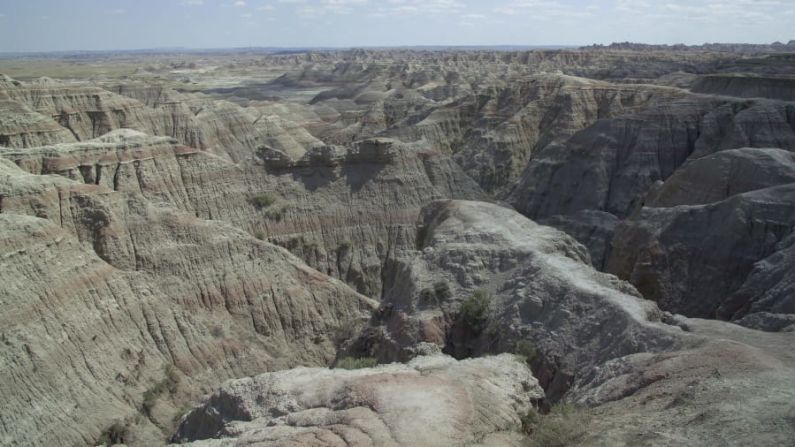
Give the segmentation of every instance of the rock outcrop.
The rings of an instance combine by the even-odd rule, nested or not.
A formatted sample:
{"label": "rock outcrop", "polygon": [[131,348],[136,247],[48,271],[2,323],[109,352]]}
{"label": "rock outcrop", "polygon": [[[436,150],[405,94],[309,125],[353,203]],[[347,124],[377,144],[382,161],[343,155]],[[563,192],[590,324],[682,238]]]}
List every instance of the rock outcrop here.
{"label": "rock outcrop", "polygon": [[564,144],[548,146],[533,158],[510,197],[510,202],[522,213],[532,218],[542,218],[560,214],[569,214],[586,209],[602,210],[623,218],[642,205],[646,194],[656,182],[667,180],[686,160],[702,157],[721,150],[748,147],[772,147],[795,151],[795,117],[792,104],[760,100],[729,100],[690,98],[651,108],[640,113],[600,121],[575,135]]}
{"label": "rock outcrop", "polygon": [[0,160],[0,210],[3,294],[2,339],[2,398],[3,443],[12,445],[93,443],[114,422],[127,426],[138,444],[158,443],[178,406],[195,397],[201,388],[227,378],[303,364],[324,365],[334,358],[340,335],[363,323],[375,304],[339,282],[311,269],[283,249],[255,239],[234,227],[201,219],[167,207],[150,203],[137,194],[123,193],[58,177],[27,174],[9,161]]}
{"label": "rock outcrop", "polygon": [[[617,227],[607,270],[631,281],[647,298],[656,300],[664,309],[687,315],[708,318],[739,319],[754,311],[788,313],[790,299],[784,294],[756,303],[763,291],[738,293],[757,263],[773,255],[780,247],[784,256],[773,257],[775,264],[786,263],[786,239],[795,227],[795,160],[792,153],[774,149],[741,149],[722,152],[690,162],[670,177],[648,201],[648,205]],[[757,268],[754,289],[776,288],[775,281],[765,286],[757,282],[771,269],[769,261]]]}
{"label": "rock outcrop", "polygon": [[278,117],[263,116],[254,110],[246,109],[226,101],[220,101],[199,95],[182,94],[161,85],[135,83],[102,87],[94,85],[55,83],[25,83],[13,82],[0,86],[0,115],[3,125],[0,129],[0,144],[11,147],[32,147],[48,144],[91,140],[116,129],[129,128],[152,135],[173,137],[185,145],[210,152],[237,163],[249,157],[256,148],[266,144],[300,156],[305,148],[320,142],[303,130],[280,121]]}
{"label": "rock outcrop", "polygon": [[[377,323],[365,332],[352,349],[387,360],[411,358],[417,342],[435,343],[459,358],[493,352],[515,352],[520,343],[529,343],[537,353],[533,359],[534,369],[550,400],[558,399],[570,387],[572,378],[608,359],[634,353],[669,349],[677,343],[674,329],[660,322],[662,314],[652,302],[642,299],[635,289],[612,276],[597,272],[590,266],[587,250],[561,231],[536,224],[510,209],[480,202],[446,201],[426,206],[420,225],[420,252],[404,253],[391,272]],[[486,295],[488,303],[474,321],[462,316],[462,303],[470,302],[476,294]]]}
{"label": "rock outcrop", "polygon": [[531,410],[534,400],[542,397],[543,393],[526,364],[509,355],[457,361],[450,357],[437,354],[417,358],[407,364],[393,364],[357,370],[306,368],[283,371],[228,382],[198,407],[183,417],[174,439],[181,442],[214,438],[216,442],[202,442],[195,445],[240,445],[366,446],[370,445],[403,446],[496,445],[521,446],[522,418]]}
{"label": "rock outcrop", "polygon": [[[753,441],[758,433],[747,429],[748,425],[765,427],[758,441],[773,446],[793,435],[793,427],[786,422],[793,412],[791,380],[795,377],[795,360],[787,346],[793,341],[791,332],[772,334],[749,330],[729,323],[692,319],[659,311],[653,302],[644,299],[628,284],[588,267],[586,250],[560,231],[535,224],[513,211],[484,203],[454,201],[431,204],[422,215],[423,248],[395,267],[395,277],[376,319],[349,350],[383,357],[410,357],[426,351],[430,342],[459,357],[495,352],[516,352],[528,359],[545,392],[546,403],[563,402],[584,406],[581,424],[588,424],[576,445],[635,445],[639,440],[654,445],[690,444],[709,445],[741,445]],[[471,298],[476,295],[491,297],[481,314]],[[728,402],[725,397],[730,394],[744,400]]]}
{"label": "rock outcrop", "polygon": [[[381,296],[382,267],[396,249],[415,247],[414,224],[422,206],[431,200],[446,198],[476,199],[485,197],[478,187],[450,158],[417,144],[409,145],[386,139],[367,140],[348,147],[316,146],[296,160],[277,149],[262,148],[253,162],[240,166],[212,154],[182,145],[172,139],[119,130],[92,141],[19,150],[0,148],[0,155],[35,174],[57,174],[90,184],[100,184],[119,191],[140,193],[150,201],[170,205],[203,218],[223,220],[285,247],[320,271],[344,280],[361,292],[374,297]],[[256,197],[267,197],[269,202],[261,206],[253,202]]]}
{"label": "rock outcrop", "polygon": [[710,75],[702,77],[696,81],[692,88],[693,92],[749,98],[767,98],[785,101],[795,101],[795,79],[788,77],[764,77],[744,75],[727,75]]}

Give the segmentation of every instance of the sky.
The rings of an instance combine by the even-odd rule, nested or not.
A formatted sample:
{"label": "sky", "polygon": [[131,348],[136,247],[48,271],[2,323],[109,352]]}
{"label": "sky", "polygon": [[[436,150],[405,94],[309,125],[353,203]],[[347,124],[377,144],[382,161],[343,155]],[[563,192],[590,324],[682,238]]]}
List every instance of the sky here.
{"label": "sky", "polygon": [[136,49],[152,48],[315,47],[450,45],[583,45],[627,41],[649,43],[681,43],[730,42],[767,43],[795,39],[795,0],[404,0],[0,0],[0,52]]}

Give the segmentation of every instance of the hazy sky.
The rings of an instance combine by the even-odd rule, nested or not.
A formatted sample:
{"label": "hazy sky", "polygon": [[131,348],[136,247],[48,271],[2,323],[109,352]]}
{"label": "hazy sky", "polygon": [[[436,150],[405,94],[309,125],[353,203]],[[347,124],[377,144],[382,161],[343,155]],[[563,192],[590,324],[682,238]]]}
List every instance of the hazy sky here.
{"label": "hazy sky", "polygon": [[412,45],[575,45],[621,41],[656,43],[748,42],[759,43],[795,39],[795,0],[388,0],[0,0],[0,51],[78,50],[151,48],[180,46],[198,48],[257,46],[389,46]]}

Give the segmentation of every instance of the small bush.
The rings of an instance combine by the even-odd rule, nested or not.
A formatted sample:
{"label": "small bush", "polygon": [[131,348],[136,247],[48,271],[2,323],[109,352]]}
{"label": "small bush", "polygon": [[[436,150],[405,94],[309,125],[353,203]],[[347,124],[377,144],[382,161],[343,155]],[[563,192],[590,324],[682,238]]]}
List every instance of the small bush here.
{"label": "small bush", "polygon": [[537,350],[534,344],[527,340],[520,340],[515,343],[514,353],[519,356],[522,357],[525,362],[529,364],[533,361],[537,354]]}
{"label": "small bush", "polygon": [[180,382],[180,378],[175,367],[168,363],[164,368],[164,378],[145,391],[143,395],[142,409],[145,414],[150,415],[158,398],[167,391],[170,395],[176,393]]}
{"label": "small bush", "polygon": [[345,369],[349,370],[358,369],[369,368],[378,365],[378,362],[375,358],[369,357],[356,358],[352,357],[346,357],[337,361],[335,365],[335,369]]}
{"label": "small bush", "polygon": [[210,331],[212,336],[216,338],[222,338],[224,335],[224,330],[222,326],[220,325],[216,325],[212,327]]}
{"label": "small bush", "polygon": [[339,251],[347,250],[351,249],[353,245],[352,241],[348,240],[345,240],[341,242],[338,248]]}
{"label": "small bush", "polygon": [[573,405],[567,404],[559,404],[552,407],[548,415],[539,416],[534,409],[522,419],[523,428],[529,437],[527,447],[564,447],[580,440],[587,432],[587,428],[591,418],[586,411]]}
{"label": "small bush", "polygon": [[541,420],[541,416],[536,408],[532,408],[521,418],[522,428],[523,432],[529,435],[535,431]]}
{"label": "small bush", "polygon": [[102,432],[97,442],[98,445],[109,446],[119,444],[123,444],[129,440],[129,430],[127,425],[120,421],[116,421],[109,427]]}
{"label": "small bush", "polygon": [[471,297],[464,301],[461,306],[460,313],[461,322],[476,336],[482,333],[487,326],[491,313],[491,297],[485,290],[476,290]]}
{"label": "small bush", "polygon": [[261,230],[255,230],[253,234],[256,239],[260,240],[264,240],[266,236],[265,237],[265,232]]}
{"label": "small bush", "polygon": [[425,288],[420,291],[419,296],[419,304],[426,307],[438,304],[437,301],[436,295],[433,289],[429,288]]}
{"label": "small bush", "polygon": [[259,209],[263,209],[268,207],[275,203],[276,199],[269,194],[265,193],[258,193],[248,198],[248,202],[252,205]]}
{"label": "small bush", "polygon": [[447,301],[452,297],[452,293],[449,286],[447,282],[443,281],[437,281],[433,285],[434,292],[438,301],[441,302]]}
{"label": "small bush", "polygon": [[265,217],[269,219],[277,221],[281,221],[286,213],[288,206],[284,204],[281,204],[277,206],[272,206],[265,211]]}

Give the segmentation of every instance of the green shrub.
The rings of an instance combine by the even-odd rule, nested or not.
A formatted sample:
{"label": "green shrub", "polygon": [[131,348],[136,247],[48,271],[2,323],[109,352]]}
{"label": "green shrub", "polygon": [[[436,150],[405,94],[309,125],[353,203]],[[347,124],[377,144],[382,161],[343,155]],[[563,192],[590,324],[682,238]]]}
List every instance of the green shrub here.
{"label": "green shrub", "polygon": [[464,301],[461,306],[460,313],[460,318],[463,323],[475,336],[480,335],[487,326],[491,313],[491,297],[485,290],[476,290],[471,297]]}
{"label": "green shrub", "polygon": [[260,240],[264,240],[266,236],[265,237],[265,232],[261,230],[255,230],[253,234],[256,239]]}
{"label": "green shrub", "polygon": [[520,340],[515,343],[514,353],[519,356],[523,358],[523,360],[529,364],[533,361],[537,354],[537,350],[534,344],[527,340]]}
{"label": "green shrub", "polygon": [[537,414],[535,408],[522,419],[524,432],[529,436],[527,447],[565,447],[580,440],[587,433],[590,417],[586,410],[580,408],[570,404],[557,404],[551,409],[549,414],[541,416]]}
{"label": "green shrub", "polygon": [[258,193],[248,198],[248,202],[252,205],[259,209],[267,208],[268,207],[275,203],[276,199],[267,193]]}
{"label": "green shrub", "polygon": [[348,240],[345,240],[341,242],[338,248],[339,251],[347,250],[351,249],[353,245],[352,241]]}
{"label": "green shrub", "polygon": [[379,364],[376,358],[368,357],[356,358],[352,357],[346,357],[337,361],[335,365],[335,369],[345,369],[349,370],[367,368],[373,367]]}

